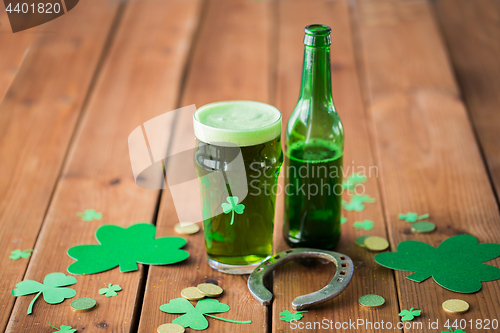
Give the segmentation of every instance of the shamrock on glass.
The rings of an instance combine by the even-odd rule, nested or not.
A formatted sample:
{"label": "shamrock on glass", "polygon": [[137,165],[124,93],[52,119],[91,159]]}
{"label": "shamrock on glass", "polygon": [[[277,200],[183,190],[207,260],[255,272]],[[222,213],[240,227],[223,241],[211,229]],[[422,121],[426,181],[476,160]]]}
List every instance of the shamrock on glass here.
{"label": "shamrock on glass", "polygon": [[232,213],[232,216],[230,224],[233,225],[234,221],[234,215],[235,211],[238,214],[243,214],[243,213],[245,206],[242,204],[238,204],[239,200],[239,198],[235,196],[228,196],[227,199],[228,203],[222,203],[222,207],[225,214]]}
{"label": "shamrock on glass", "polygon": [[17,297],[36,293],[37,294],[30,304],[28,308],[27,314],[31,314],[35,302],[42,293],[45,301],[50,304],[55,304],[63,302],[65,299],[74,297],[76,295],[76,291],[72,289],[63,287],[75,284],[77,281],[74,277],[66,275],[62,273],[50,273],[45,276],[43,284],[36,281],[30,280],[23,281],[16,284],[16,289],[12,290],[12,295]]}
{"label": "shamrock on glass", "polygon": [[172,323],[180,325],[184,327],[189,327],[195,330],[203,330],[207,328],[209,324],[205,316],[206,316],[228,322],[243,324],[251,323],[251,321],[237,321],[210,315],[212,313],[222,313],[230,310],[229,306],[214,299],[203,299],[197,302],[196,307],[193,306],[187,299],[181,298],[176,298],[167,303],[160,306],[160,310],[167,313],[176,314],[183,314],[182,316],[173,320]]}

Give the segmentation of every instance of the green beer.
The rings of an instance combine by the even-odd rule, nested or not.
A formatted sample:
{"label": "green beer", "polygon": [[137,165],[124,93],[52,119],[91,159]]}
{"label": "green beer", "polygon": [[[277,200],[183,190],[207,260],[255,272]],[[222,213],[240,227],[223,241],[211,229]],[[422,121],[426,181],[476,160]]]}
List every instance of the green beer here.
{"label": "green beer", "polygon": [[267,104],[247,101],[233,101],[208,104],[198,109],[194,116],[195,134],[198,140],[198,147],[195,154],[196,167],[201,186],[203,225],[208,263],[215,269],[226,273],[239,274],[250,273],[255,267],[272,254],[272,248],[276,193],[268,189],[276,185],[283,159],[280,136],[281,132],[281,114],[277,109]]}
{"label": "green beer", "polygon": [[284,238],[290,246],[310,247],[326,249],[331,249],[337,244],[340,237],[341,202],[342,196],[342,174],[344,135],[342,123],[333,103],[331,86],[330,61],[330,28],[324,25],[310,25],[305,28],[305,46],[301,93],[297,104],[291,115],[287,125],[285,149],[286,164],[285,171],[285,209],[283,233]]}

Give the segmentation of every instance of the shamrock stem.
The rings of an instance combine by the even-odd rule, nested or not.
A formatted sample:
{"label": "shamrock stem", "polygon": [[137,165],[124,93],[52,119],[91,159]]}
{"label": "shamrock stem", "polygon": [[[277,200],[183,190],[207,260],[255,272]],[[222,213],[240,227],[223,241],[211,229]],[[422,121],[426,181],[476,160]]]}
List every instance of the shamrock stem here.
{"label": "shamrock stem", "polygon": [[46,322],[49,326],[50,324],[50,326],[58,331],[60,331],[60,329],[54,326],[47,321]]}
{"label": "shamrock stem", "polygon": [[30,304],[28,308],[27,315],[28,313],[28,315],[32,313],[32,310],[34,303],[40,295],[42,292],[41,290],[35,297]]}
{"label": "shamrock stem", "polygon": [[306,309],[305,311],[300,311],[295,313],[299,313],[297,314],[308,312]]}
{"label": "shamrock stem", "polygon": [[232,216],[231,220],[230,225],[233,225],[234,219],[234,213],[235,215],[234,210],[233,208],[232,212]]}
{"label": "shamrock stem", "polygon": [[252,321],[240,321],[232,320],[224,318],[222,318],[207,314],[203,314],[206,316],[207,316],[224,321],[233,323],[248,324],[252,323]]}

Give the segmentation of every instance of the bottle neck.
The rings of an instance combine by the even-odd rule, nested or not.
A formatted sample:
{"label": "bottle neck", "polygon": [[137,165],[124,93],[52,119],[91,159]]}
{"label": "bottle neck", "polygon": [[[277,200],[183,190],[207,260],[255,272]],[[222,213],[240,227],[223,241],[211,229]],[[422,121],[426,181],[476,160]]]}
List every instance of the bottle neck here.
{"label": "bottle neck", "polygon": [[302,81],[300,99],[311,99],[313,104],[320,103],[333,103],[331,84],[330,57],[330,47],[326,46],[314,47],[305,45]]}

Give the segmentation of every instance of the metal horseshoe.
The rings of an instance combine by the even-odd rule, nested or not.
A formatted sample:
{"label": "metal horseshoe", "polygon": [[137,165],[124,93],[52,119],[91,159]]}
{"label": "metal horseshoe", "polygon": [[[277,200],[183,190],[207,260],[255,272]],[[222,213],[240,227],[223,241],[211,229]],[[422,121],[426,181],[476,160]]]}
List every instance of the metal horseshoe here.
{"label": "metal horseshoe", "polygon": [[262,305],[269,305],[274,295],[264,286],[264,279],[274,270],[280,266],[292,260],[300,258],[318,258],[325,259],[332,262],[336,265],[336,272],[330,283],[318,291],[298,297],[293,300],[292,305],[294,310],[301,310],[333,299],[346,289],[352,278],[354,267],[352,260],[347,256],[336,252],[305,248],[294,248],[278,253],[262,263],[250,274],[248,281],[248,287],[251,293],[258,302]]}

